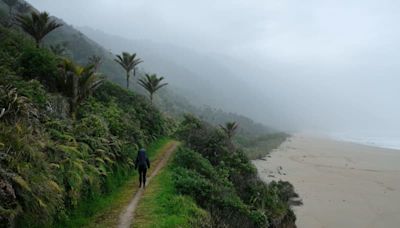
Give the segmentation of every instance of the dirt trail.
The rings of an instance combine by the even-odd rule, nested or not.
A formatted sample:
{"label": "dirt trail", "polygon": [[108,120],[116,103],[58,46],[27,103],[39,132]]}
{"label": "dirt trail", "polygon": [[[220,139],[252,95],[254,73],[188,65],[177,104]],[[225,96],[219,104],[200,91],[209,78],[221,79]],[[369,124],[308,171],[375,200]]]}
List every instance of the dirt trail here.
{"label": "dirt trail", "polygon": [[[120,215],[118,228],[129,228],[134,221],[134,213],[141,198],[145,190],[141,187],[139,190],[134,196],[127,207],[125,209],[121,215]],[[168,160],[171,156],[173,152],[177,147],[180,144],[177,142],[172,142],[169,146],[165,151],[159,152],[163,154],[162,159],[158,163],[156,167],[149,177],[147,178],[146,185],[149,185],[153,177],[157,175],[160,170],[165,166]]]}

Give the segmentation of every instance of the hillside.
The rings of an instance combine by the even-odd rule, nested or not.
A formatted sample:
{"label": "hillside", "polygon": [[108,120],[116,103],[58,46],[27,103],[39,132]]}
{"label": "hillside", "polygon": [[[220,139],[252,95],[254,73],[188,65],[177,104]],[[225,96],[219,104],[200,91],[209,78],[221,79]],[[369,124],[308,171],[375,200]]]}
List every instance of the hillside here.
{"label": "hillside", "polygon": [[[166,184],[171,189],[169,197],[186,196],[186,205],[196,209],[200,214],[188,214],[186,225],[196,221],[197,227],[209,226],[284,227],[294,226],[295,217],[291,208],[295,194],[292,186],[286,182],[263,183],[257,176],[256,170],[242,150],[236,146],[230,134],[215,126],[227,118],[240,118],[244,127],[240,134],[251,140],[270,132],[268,128],[254,123],[247,118],[217,110],[206,110],[203,116],[214,124],[210,124],[190,114],[178,117],[162,112],[150,102],[148,97],[124,88],[112,82],[113,76],[109,75],[105,78],[101,67],[97,72],[93,65],[87,64],[84,55],[105,54],[104,49],[83,36],[77,37],[68,31],[72,28],[64,25],[54,31],[53,39],[67,37],[74,48],[68,49],[69,56],[57,55],[47,48],[49,40],[36,44],[31,37],[17,26],[6,27],[0,24],[0,227],[64,227],[73,224],[88,226],[91,219],[112,203],[103,200],[120,191],[136,175],[134,161],[138,147],[152,148],[166,137],[176,138],[184,143],[170,164],[173,175]],[[155,150],[149,148],[150,158],[156,157]],[[236,220],[229,219],[229,215],[235,215]],[[118,66],[110,57],[109,63]],[[7,19],[3,11],[3,22]],[[201,215],[209,219],[203,221]],[[86,45],[86,50],[79,45]]]}
{"label": "hillside", "polygon": [[[44,43],[46,47],[59,44],[66,44],[66,55],[81,65],[85,65],[91,56],[95,55],[102,57],[102,63],[99,70],[106,78],[120,85],[125,86],[124,71],[114,62],[115,54],[124,51],[137,52],[144,61],[138,73],[137,78],[143,77],[144,72],[162,72],[170,84],[168,88],[160,90],[160,96],[156,97],[156,104],[163,111],[176,118],[181,118],[186,113],[194,113],[202,119],[217,126],[230,121],[236,121],[240,126],[239,135],[242,139],[237,142],[242,145],[252,138],[258,137],[258,141],[252,140],[251,148],[246,149],[253,159],[266,153],[261,151],[270,149],[265,143],[278,136],[278,144],[286,137],[273,129],[256,122],[245,116],[230,112],[226,112],[220,108],[214,108],[226,103],[218,98],[222,98],[217,86],[225,80],[224,75],[230,75],[229,71],[203,56],[178,47],[156,44],[143,41],[135,42],[87,28],[82,28],[85,34],[62,20],[56,19],[65,25],[46,36]],[[207,62],[207,73],[199,68],[200,75],[184,68],[184,63],[192,65],[196,62],[203,62]],[[146,95],[146,91],[136,83],[137,79],[132,77],[131,82],[133,89],[141,94]],[[183,58],[176,59],[167,54],[177,52],[187,57],[186,63]],[[243,96],[235,96],[237,100]],[[251,144],[247,143],[246,148]],[[129,47],[125,51],[124,47]],[[104,47],[97,43],[101,43]]]}
{"label": "hillside", "polygon": [[[241,127],[240,134],[262,136],[266,134],[277,132],[276,130],[258,123],[243,115],[226,111],[222,108],[214,108],[231,102],[224,102],[224,100],[218,100],[222,97],[217,87],[223,82],[225,77],[230,75],[230,71],[203,56],[178,47],[156,44],[143,41],[138,43],[133,41],[110,35],[88,28],[78,28],[84,30],[82,32],[61,19],[56,18],[63,26],[46,36],[43,43],[47,47],[58,45],[65,45],[66,50],[64,55],[72,59],[77,63],[83,65],[87,64],[91,56],[100,56],[102,59],[99,70],[106,78],[120,85],[125,86],[124,70],[114,62],[115,54],[124,51],[137,52],[144,61],[143,65],[140,65],[138,74],[136,78],[131,77],[131,84],[134,90],[144,95],[147,93],[141,87],[137,85],[136,80],[144,75],[144,72],[160,72],[162,76],[166,77],[170,84],[167,88],[160,91],[160,96],[156,98],[157,106],[163,111],[174,117],[181,118],[184,113],[194,113],[203,119],[217,125],[230,121],[235,121],[239,123]],[[186,63],[191,65],[195,62],[207,62],[207,72],[199,65],[198,74],[188,70],[184,67],[184,58],[177,59],[167,54],[173,52],[181,53],[181,56],[190,56]],[[0,2],[5,16],[7,8],[3,2]],[[243,96],[235,96],[235,99],[241,99]]]}
{"label": "hillside", "polygon": [[[210,57],[186,48],[165,44],[153,42],[149,40],[132,40],[117,36],[108,34],[104,32],[87,27],[80,27],[79,30],[93,40],[115,53],[119,53],[125,50],[126,47],[129,47],[128,51],[136,52],[146,60],[142,66],[144,70],[148,70],[152,72],[156,72],[167,76],[176,89],[178,94],[186,97],[194,103],[201,105],[209,105],[215,107],[227,108],[226,101],[231,94],[220,94],[220,88],[229,76],[231,83],[229,87],[236,83],[241,84],[240,80],[233,75],[229,70]],[[241,87],[246,90],[245,82],[243,80]],[[206,95],[203,91],[207,91]]]}

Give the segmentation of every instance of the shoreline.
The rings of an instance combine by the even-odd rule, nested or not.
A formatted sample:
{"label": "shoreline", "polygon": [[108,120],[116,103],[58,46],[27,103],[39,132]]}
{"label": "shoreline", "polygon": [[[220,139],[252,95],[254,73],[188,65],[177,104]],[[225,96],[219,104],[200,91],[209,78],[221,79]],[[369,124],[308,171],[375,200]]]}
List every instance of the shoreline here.
{"label": "shoreline", "polygon": [[396,151],[400,153],[400,146],[395,145],[379,144],[379,142],[373,141],[369,141],[354,139],[339,138],[331,137],[328,139],[335,141],[341,142],[345,142],[359,145],[381,149],[392,150]]}
{"label": "shoreline", "polygon": [[304,206],[294,207],[297,218],[297,224],[299,228],[318,227],[396,227],[400,222],[400,205],[397,203],[400,199],[400,150],[388,149],[344,141],[336,141],[331,139],[298,135],[294,135],[286,140],[279,148],[273,151],[263,160],[254,160],[253,164],[257,167],[260,177],[265,181],[282,180],[291,182],[303,201]]}

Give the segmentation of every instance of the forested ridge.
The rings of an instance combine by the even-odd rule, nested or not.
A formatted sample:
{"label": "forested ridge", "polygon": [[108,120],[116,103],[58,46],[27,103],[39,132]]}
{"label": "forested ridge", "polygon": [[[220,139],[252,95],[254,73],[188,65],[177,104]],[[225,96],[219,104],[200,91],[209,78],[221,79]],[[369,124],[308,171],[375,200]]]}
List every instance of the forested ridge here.
{"label": "forested ridge", "polygon": [[[58,31],[65,31],[65,23],[42,12],[38,12],[22,1],[2,1],[3,6],[10,6],[1,10],[0,41],[0,227],[51,227],[64,226],[81,206],[108,195],[115,191],[134,173],[134,158],[139,147],[146,147],[167,136],[184,142],[171,163],[171,188],[174,195],[182,195],[195,202],[195,206],[205,212],[188,213],[183,225],[203,227],[294,227],[295,216],[290,206],[299,203],[293,199],[298,196],[289,182],[264,183],[258,178],[256,169],[251,163],[248,156],[257,158],[259,150],[269,150],[279,145],[286,137],[236,114],[227,114],[219,110],[189,113],[185,110],[177,110],[184,106],[199,110],[186,103],[177,106],[170,112],[165,108],[160,112],[159,107],[168,107],[166,102],[177,103],[185,99],[162,98],[167,92],[158,89],[167,85],[168,76],[162,77],[151,73],[135,72],[135,66],[131,67],[128,60],[138,60],[136,55],[127,53],[112,57],[99,47],[88,46],[83,55],[78,52],[82,48],[73,48],[81,41],[69,41],[66,47],[63,40],[49,38]],[[266,142],[269,146],[272,138],[273,146],[267,149]],[[251,154],[252,149],[257,151],[257,155]]]}

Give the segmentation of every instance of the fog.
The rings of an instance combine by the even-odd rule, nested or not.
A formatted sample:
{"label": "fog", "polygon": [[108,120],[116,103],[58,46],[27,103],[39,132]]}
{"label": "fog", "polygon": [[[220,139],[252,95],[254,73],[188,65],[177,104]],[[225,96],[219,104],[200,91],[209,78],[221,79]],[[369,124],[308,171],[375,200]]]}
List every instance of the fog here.
{"label": "fog", "polygon": [[[400,2],[393,0],[305,0],[301,1],[291,0],[274,1],[270,0],[207,0],[199,1],[177,0],[164,1],[126,0],[71,0],[67,1],[55,0],[29,0],[39,10],[45,10],[73,25],[79,27],[85,26],[133,40],[144,40],[181,47],[208,57],[225,68],[230,75],[221,75],[226,85],[216,83],[217,88],[227,96],[218,104],[226,109],[250,116],[256,120],[284,130],[320,132],[345,132],[350,134],[382,136],[399,136],[400,126],[400,64],[400,32],[398,23],[400,19]],[[199,75],[207,74],[207,66],[197,66],[188,63],[185,67],[193,70],[204,69]]]}

